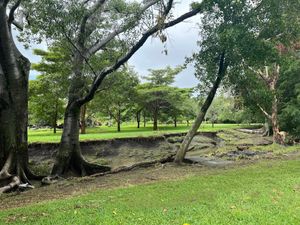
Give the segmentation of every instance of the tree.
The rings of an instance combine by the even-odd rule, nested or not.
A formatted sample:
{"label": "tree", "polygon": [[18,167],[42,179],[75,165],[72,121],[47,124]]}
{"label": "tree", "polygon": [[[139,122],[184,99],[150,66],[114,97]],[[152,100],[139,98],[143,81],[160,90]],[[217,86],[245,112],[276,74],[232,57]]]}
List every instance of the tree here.
{"label": "tree", "polygon": [[29,109],[31,121],[34,121],[39,124],[49,125],[53,127],[53,131],[56,133],[57,124],[57,120],[62,118],[65,103],[65,99],[67,95],[67,90],[69,83],[68,74],[69,76],[70,70],[69,64],[70,60],[69,53],[66,48],[65,50],[59,43],[55,43],[53,46],[49,47],[48,51],[37,49],[34,50],[34,54],[41,56],[42,60],[40,63],[32,65],[32,69],[42,73],[36,80],[30,81],[29,90]]}
{"label": "tree", "polygon": [[[164,1],[160,0],[145,1],[142,3],[122,1],[124,0],[110,1],[99,0],[95,1],[83,1],[37,0],[39,4],[34,1],[28,3],[31,10],[28,14],[28,20],[35,22],[31,24],[32,32],[37,32],[43,37],[46,37],[51,40],[59,41],[63,40],[72,51],[71,74],[68,102],[64,118],[64,127],[59,149],[52,172],[53,175],[56,174],[62,175],[71,170],[77,174],[82,175],[91,174],[96,172],[109,170],[110,168],[89,163],[84,159],[81,153],[79,141],[79,122],[80,108],[85,104],[92,100],[95,94],[105,77],[118,69],[131,58],[134,53],[144,44],[149,37],[156,34],[162,41],[166,41],[166,36],[163,34],[162,30],[175,25],[188,18],[195,15],[201,11],[201,7],[194,7],[190,12],[186,13],[179,17],[170,21],[170,12],[173,6],[173,0]],[[121,42],[126,43],[126,48],[122,48],[121,54],[111,65],[99,71],[94,70],[89,62],[90,58],[100,51],[106,52],[117,47],[113,44],[119,39]],[[85,89],[85,82],[83,70],[87,68],[94,74],[94,78],[86,93]],[[156,15],[148,17],[152,13]],[[155,18],[153,21],[148,18]]]}
{"label": "tree", "polygon": [[[229,75],[226,82],[234,79],[238,84],[239,80],[233,77],[247,76],[247,73],[243,73],[243,68],[247,65],[248,67],[254,65],[258,67],[262,66],[269,62],[275,62],[278,57],[277,45],[273,43],[282,40],[292,40],[289,39],[297,28],[293,28],[290,23],[286,23],[282,21],[283,17],[288,17],[294,21],[299,21],[297,10],[293,9],[293,13],[289,14],[290,7],[299,7],[298,1],[291,0],[280,3],[274,0],[266,1],[254,1],[241,0],[239,1],[227,1],[209,2],[203,16],[201,29],[202,39],[200,42],[201,49],[199,54],[195,54],[196,64],[196,72],[203,82],[202,85],[206,85],[211,88],[203,105],[192,127],[186,136],[175,158],[175,162],[180,163],[182,162],[189,145],[200,125],[211,103],[217,89],[226,72],[227,67]],[[209,85],[217,73],[217,77],[214,82],[213,86]],[[220,60],[217,67],[216,59]],[[279,21],[281,26],[276,26]]]}
{"label": "tree", "polygon": [[28,168],[27,130],[28,118],[27,120],[28,108],[27,102],[28,100],[28,79],[30,67],[30,63],[28,59],[21,54],[14,41],[12,31],[12,27],[15,26],[20,29],[23,29],[22,25],[16,21],[22,18],[15,14],[18,8],[22,8],[21,1],[0,0],[0,182],[10,183],[0,189],[0,193],[10,190],[22,183],[29,183],[29,179],[35,177]]}
{"label": "tree", "polygon": [[192,105],[191,98],[191,97],[193,90],[189,88],[182,88],[172,87],[166,97],[166,99],[168,103],[168,107],[166,107],[163,111],[164,114],[173,121],[174,125],[174,127],[177,127],[178,120],[183,118],[187,120],[189,119],[190,115],[194,113],[194,109]]}
{"label": "tree", "polygon": [[54,85],[54,83],[48,81],[41,76],[40,76],[35,80],[30,81],[29,86],[29,112],[30,124],[45,125],[53,127],[53,132],[56,133],[57,125],[57,121],[62,118],[65,104],[64,99],[60,96],[60,92],[57,93],[55,89],[60,86]]}
{"label": "tree", "polygon": [[239,101],[239,96],[233,96],[228,93],[220,93],[220,94],[216,96],[207,113],[206,119],[210,120],[212,124],[212,127],[214,127],[214,123],[218,122],[221,123],[239,123],[241,122],[241,118],[239,118],[239,115],[244,112],[241,108]]}
{"label": "tree", "polygon": [[174,161],[179,164],[182,163],[183,160],[190,144],[197,131],[205,117],[206,113],[212,102],[216,93],[218,88],[219,88],[220,84],[226,73],[227,66],[227,62],[225,62],[225,53],[222,53],[221,57],[220,55],[219,69],[217,77],[209,93],[208,94],[206,99],[200,110],[200,111],[197,115],[196,119],[193,124],[191,128],[185,137],[179,149],[176,154],[175,159]]}
{"label": "tree", "polygon": [[135,87],[138,85],[139,81],[137,74],[130,68],[124,67],[123,69],[113,73],[102,83],[101,88],[98,94],[97,93],[94,100],[92,103],[93,111],[97,111],[109,116],[115,120],[117,124],[117,131],[121,132],[121,124],[123,115],[127,112],[133,107],[134,103],[134,98],[136,95]]}
{"label": "tree", "polygon": [[178,67],[173,69],[169,66],[164,69],[149,70],[150,74],[146,77],[143,78],[149,82],[143,84],[139,86],[138,91],[139,99],[143,100],[142,101],[142,108],[144,108],[151,113],[153,121],[153,130],[158,130],[158,121],[159,115],[163,109],[168,108],[171,104],[172,96],[171,96],[174,92],[175,88],[168,86],[173,83],[176,75],[182,71],[182,67]]}
{"label": "tree", "polygon": [[279,121],[281,129],[288,132],[294,139],[300,139],[300,75],[299,77],[300,71],[300,66],[299,47],[295,46],[294,50],[296,54],[293,54],[294,57],[290,57],[284,64],[282,68],[283,72],[279,80],[278,90],[279,102]]}

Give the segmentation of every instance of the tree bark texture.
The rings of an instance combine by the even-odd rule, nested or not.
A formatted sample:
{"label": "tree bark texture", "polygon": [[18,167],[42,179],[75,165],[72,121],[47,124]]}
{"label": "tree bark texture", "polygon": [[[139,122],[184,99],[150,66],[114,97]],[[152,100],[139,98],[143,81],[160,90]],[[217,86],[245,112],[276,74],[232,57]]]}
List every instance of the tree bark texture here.
{"label": "tree bark texture", "polygon": [[271,118],[273,135],[273,141],[274,143],[283,144],[285,143],[285,141],[280,132],[280,130],[278,120],[278,100],[276,90],[276,86],[279,78],[280,70],[280,66],[275,63],[273,66],[273,71],[272,78],[269,84],[269,87],[272,93],[273,93],[272,106]]}
{"label": "tree bark texture", "polygon": [[6,186],[0,189],[0,193],[8,191],[22,183],[29,183],[29,179],[34,177],[28,168],[27,130],[28,118],[28,81],[30,66],[29,60],[22,55],[18,50],[14,42],[11,32],[11,25],[7,22],[6,5],[0,5],[0,182],[0,186],[4,184]]}
{"label": "tree bark texture", "polygon": [[86,118],[87,104],[85,104],[81,107],[80,116],[80,126],[81,134],[86,134]]}
{"label": "tree bark texture", "polygon": [[226,72],[226,68],[227,68],[225,61],[225,54],[223,53],[220,58],[219,69],[217,77],[207,97],[198,114],[191,128],[185,137],[181,145],[176,154],[174,162],[180,165],[183,161],[190,144],[198,130],[201,124],[205,117],[206,113],[210,106],[213,100],[219,86]]}

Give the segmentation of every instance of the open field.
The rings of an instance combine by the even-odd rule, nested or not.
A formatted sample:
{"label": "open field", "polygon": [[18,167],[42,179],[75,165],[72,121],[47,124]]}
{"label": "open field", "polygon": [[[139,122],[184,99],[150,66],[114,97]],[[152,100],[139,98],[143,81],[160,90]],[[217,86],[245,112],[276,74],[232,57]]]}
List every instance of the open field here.
{"label": "open field", "polygon": [[[106,126],[91,128],[87,128],[87,134],[80,135],[80,141],[86,140],[111,139],[116,138],[137,137],[159,136],[166,133],[172,133],[185,132],[190,128],[185,125],[179,125],[175,128],[174,126],[170,125],[166,125],[160,126],[158,131],[153,131],[151,125],[150,127],[150,123],[147,127],[136,128],[136,125],[126,125],[122,126],[122,132],[117,132],[115,127],[106,127]],[[36,142],[60,142],[61,132],[63,131],[59,130],[55,135],[51,129],[45,130],[35,130],[29,129],[28,137],[29,143]],[[203,124],[199,130],[204,131],[217,131],[225,129],[240,128],[244,125],[230,124],[215,124],[214,128],[212,128],[211,124]]]}
{"label": "open field", "polygon": [[[299,157],[289,160],[264,160],[254,164],[243,164],[225,169],[211,169],[195,166],[175,167],[171,164],[158,168],[141,169],[105,177],[83,178],[76,181],[54,185],[46,188],[41,188],[27,192],[22,195],[10,196],[10,203],[16,200],[22,207],[22,202],[26,203],[26,199],[32,201],[44,201],[40,203],[32,203],[20,208],[4,210],[0,212],[0,224],[7,224],[129,224],[166,224],[179,225],[188,224],[192,225],[209,224],[300,224],[300,162]],[[59,200],[45,201],[51,194],[53,198],[64,198]],[[70,198],[65,198],[69,191],[71,195],[78,195]],[[150,184],[140,184],[145,182]]]}

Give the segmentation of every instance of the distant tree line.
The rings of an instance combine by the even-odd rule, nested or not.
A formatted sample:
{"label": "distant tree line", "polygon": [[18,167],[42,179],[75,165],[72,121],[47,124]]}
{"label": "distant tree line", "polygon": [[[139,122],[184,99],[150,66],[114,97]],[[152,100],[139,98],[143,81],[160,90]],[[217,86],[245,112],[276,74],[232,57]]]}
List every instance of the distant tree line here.
{"label": "distant tree line", "polygon": [[[150,120],[153,125],[153,130],[159,130],[159,121],[162,123],[172,124],[176,127],[178,123],[184,121],[189,125],[190,121],[195,117],[196,100],[193,94],[193,89],[189,88],[180,88],[172,86],[176,75],[182,71],[182,67],[173,68],[167,67],[163,69],[149,70],[149,75],[142,78],[147,82],[141,83],[140,78],[133,68],[125,66],[113,73],[104,81],[95,95],[94,100],[88,104],[85,104],[81,109],[80,123],[81,127],[81,133],[86,133],[85,129],[86,125],[109,125],[116,124],[117,130],[121,132],[121,126],[122,122],[131,121],[135,121],[139,129],[142,122],[144,127]],[[35,54],[42,57],[41,63],[32,65],[34,69],[42,74],[35,79],[30,81],[29,114],[29,123],[31,127],[40,127],[45,126],[53,128],[55,134],[58,125],[58,121],[62,119],[66,104],[68,80],[67,76],[68,72],[67,67],[64,71],[63,67],[68,65],[68,59],[64,53],[64,49],[56,46],[47,51],[35,50]],[[59,124],[61,129],[62,124]]]}

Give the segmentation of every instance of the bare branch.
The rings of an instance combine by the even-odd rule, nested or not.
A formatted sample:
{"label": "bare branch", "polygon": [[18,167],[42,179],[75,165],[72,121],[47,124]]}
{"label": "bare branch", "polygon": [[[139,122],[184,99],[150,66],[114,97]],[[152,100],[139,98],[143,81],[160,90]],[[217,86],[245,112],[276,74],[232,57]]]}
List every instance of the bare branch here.
{"label": "bare branch", "polygon": [[263,72],[259,69],[260,70],[256,70],[250,66],[248,66],[248,70],[249,69],[254,73],[260,77],[268,86],[269,82],[269,79],[267,78],[268,76],[268,71],[266,67],[266,73]]}
{"label": "bare branch", "polygon": [[17,21],[13,20],[12,23],[15,27],[21,31],[23,31],[23,26],[19,23]]}
{"label": "bare branch", "polygon": [[267,118],[271,120],[272,119],[271,115],[258,104],[257,105],[262,112]]}
{"label": "bare branch", "polygon": [[93,98],[95,93],[102,82],[107,75],[115,71],[130,59],[144,44],[151,35],[155,34],[155,33],[163,28],[164,29],[171,27],[197,14],[201,11],[200,7],[196,9],[194,9],[169,22],[162,25],[162,26],[157,24],[157,25],[153,27],[146,31],[136,44],[132,46],[132,48],[122,57],[118,60],[117,60],[115,64],[107,68],[106,68],[99,73],[92,85],[89,92],[86,96],[81,99],[77,100],[77,104],[82,105],[89,101]]}
{"label": "bare branch", "polygon": [[8,18],[8,22],[9,26],[11,25],[14,20],[14,16],[15,12],[20,5],[20,4],[22,0],[18,0],[12,7],[10,10]]}
{"label": "bare branch", "polygon": [[167,4],[167,6],[164,11],[164,14],[165,16],[168,15],[173,5],[173,0],[169,0]]}
{"label": "bare branch", "polygon": [[[90,48],[87,52],[87,55],[92,55],[98,51],[102,48],[114,38],[118,35],[124,32],[128,29],[128,24],[124,24],[126,25],[122,26],[108,34],[104,39],[100,40],[100,39],[92,46]],[[149,8],[158,2],[160,0],[154,0],[150,1],[146,4],[143,7],[139,13],[139,15],[141,15]],[[173,0],[170,0],[170,2],[173,2]],[[139,17],[138,15],[137,19],[137,21]]]}

